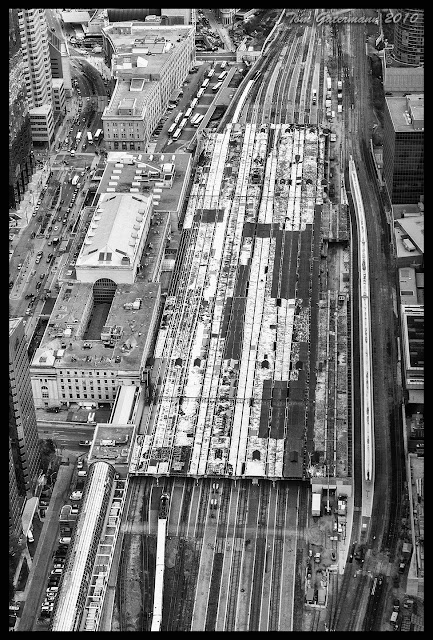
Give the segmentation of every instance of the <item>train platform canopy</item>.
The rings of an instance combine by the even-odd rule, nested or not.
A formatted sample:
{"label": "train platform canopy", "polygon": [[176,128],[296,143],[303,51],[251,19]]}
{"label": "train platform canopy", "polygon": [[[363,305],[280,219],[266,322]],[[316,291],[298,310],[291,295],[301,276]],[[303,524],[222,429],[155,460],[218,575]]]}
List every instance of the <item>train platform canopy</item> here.
{"label": "train platform canopy", "polygon": [[88,24],[90,20],[90,14],[86,11],[66,11],[61,13],[62,20],[66,24]]}

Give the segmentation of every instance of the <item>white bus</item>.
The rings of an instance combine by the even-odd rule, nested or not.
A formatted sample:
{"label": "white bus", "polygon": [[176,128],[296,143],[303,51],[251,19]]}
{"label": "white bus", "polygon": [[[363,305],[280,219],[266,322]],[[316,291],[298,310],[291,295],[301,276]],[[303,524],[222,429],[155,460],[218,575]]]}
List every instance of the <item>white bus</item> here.
{"label": "white bus", "polygon": [[93,140],[91,132],[87,132],[87,136],[88,144],[93,144]]}
{"label": "white bus", "polygon": [[188,119],[189,119],[192,113],[193,109],[191,106],[186,110],[185,114],[185,118]]}
{"label": "white bus", "polygon": [[198,98],[196,99],[200,99],[203,96],[205,89],[201,88],[200,88],[198,92],[196,97]]}
{"label": "white bus", "polygon": [[212,67],[208,72],[207,74],[207,78],[211,78],[212,77],[214,73],[214,69]]}
{"label": "white bus", "polygon": [[177,128],[173,135],[173,140],[177,140],[180,136],[182,131],[180,127],[178,128]]}
{"label": "white bus", "polygon": [[78,143],[80,141],[82,133],[81,131],[78,131],[76,135],[76,142]]}
{"label": "white bus", "polygon": [[179,129],[183,129],[187,123],[188,119],[185,117],[181,122],[179,125]]}
{"label": "white bus", "polygon": [[220,88],[222,85],[222,81],[221,81],[217,83],[212,87],[212,91],[216,93]]}
{"label": "white bus", "polygon": [[191,123],[194,127],[198,127],[203,119],[204,119],[204,115],[200,114],[196,114],[191,120]]}
{"label": "white bus", "polygon": [[192,109],[194,109],[198,103],[198,99],[196,98],[194,98],[191,103],[191,105],[190,105]]}
{"label": "white bus", "polygon": [[174,120],[174,123],[177,124],[178,124],[178,123],[181,119],[183,115],[183,113],[181,110],[176,116]]}
{"label": "white bus", "polygon": [[167,133],[170,135],[174,132],[177,126],[177,124],[173,122],[171,126],[169,128]]}
{"label": "white bus", "polygon": [[209,83],[209,78],[206,78],[203,82],[201,86],[201,88],[206,89]]}
{"label": "white bus", "polygon": [[226,77],[228,73],[227,71],[223,71],[218,77],[218,80],[221,81]]}
{"label": "white bus", "polygon": [[102,137],[102,129],[99,129],[95,132],[94,139],[97,142],[99,142],[101,137]]}

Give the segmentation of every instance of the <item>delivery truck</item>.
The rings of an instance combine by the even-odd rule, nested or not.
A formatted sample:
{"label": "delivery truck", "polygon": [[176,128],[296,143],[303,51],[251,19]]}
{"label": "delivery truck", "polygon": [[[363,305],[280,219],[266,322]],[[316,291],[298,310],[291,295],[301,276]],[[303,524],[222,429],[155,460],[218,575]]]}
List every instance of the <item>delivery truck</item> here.
{"label": "delivery truck", "polygon": [[320,516],[321,514],[321,493],[313,493],[312,496],[312,516]]}

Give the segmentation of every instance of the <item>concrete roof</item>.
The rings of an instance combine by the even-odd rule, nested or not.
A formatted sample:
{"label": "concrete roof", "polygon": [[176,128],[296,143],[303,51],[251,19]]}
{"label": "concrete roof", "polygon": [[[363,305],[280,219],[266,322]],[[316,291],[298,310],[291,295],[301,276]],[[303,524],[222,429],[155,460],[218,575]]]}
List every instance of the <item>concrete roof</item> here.
{"label": "concrete roof", "polygon": [[76,23],[81,24],[90,22],[90,16],[88,11],[65,11],[61,13],[62,20],[65,24],[70,23]]}
{"label": "concrete roof", "polygon": [[104,265],[110,267],[121,266],[124,256],[130,257],[130,265],[136,253],[137,239],[140,237],[148,216],[151,203],[150,197],[142,194],[115,194],[109,193],[99,200],[97,208],[93,216],[79,255],[76,263],[77,267],[97,266],[101,264],[100,253],[104,253],[107,260],[107,253],[111,255]]}
{"label": "concrete roof", "polygon": [[[166,211],[177,212],[181,204],[181,198],[185,187],[184,183],[189,173],[189,169],[191,162],[191,155],[187,153],[167,153],[163,154],[159,153],[148,154],[137,152],[109,152],[107,159],[107,164],[97,192],[102,194],[106,193],[109,182],[109,178],[112,174],[113,168],[115,163],[121,163],[122,159],[133,160],[133,164],[123,164],[116,187],[116,193],[120,193],[129,190],[135,177],[138,164],[148,164],[150,169],[154,168],[159,169],[162,164],[175,162],[175,174],[172,186],[171,188],[161,188],[158,193],[160,197],[154,205],[154,212],[162,212]],[[158,181],[151,181],[149,184],[151,191],[145,191],[151,195],[153,190],[156,186]]]}
{"label": "concrete roof", "polygon": [[[396,97],[385,96],[385,99],[395,132],[404,132],[408,131],[412,132],[416,131],[420,131],[423,129],[415,129],[409,117],[408,110],[408,102],[407,98],[411,96],[400,96]],[[424,102],[423,100],[414,105],[413,100],[409,100],[410,106],[414,117],[418,120],[423,120],[424,116]],[[413,98],[421,94],[412,94]]]}
{"label": "concrete roof", "polygon": [[[131,73],[158,75],[166,62],[172,55],[176,55],[176,48],[183,39],[189,35],[192,29],[191,25],[162,26],[156,25],[152,26],[144,23],[132,22],[121,22],[112,24],[102,30],[110,39],[116,50],[115,59],[116,63],[123,64],[128,61],[132,67],[128,68]],[[148,63],[142,68],[137,68],[137,58],[143,59]],[[114,69],[118,67],[115,63]],[[122,70],[127,70],[125,66]]]}
{"label": "concrete roof", "polygon": [[[137,371],[140,365],[148,338],[148,332],[153,328],[152,319],[160,298],[160,283],[147,283],[137,282],[133,284],[122,284],[118,285],[104,326],[122,326],[122,335],[114,348],[107,348],[101,340],[85,340],[81,338],[84,329],[81,324],[93,290],[92,283],[67,283],[62,286],[39,347],[36,351],[31,366],[45,366],[59,368],[67,367],[74,368]],[[133,302],[138,298],[143,299],[140,310],[129,310],[124,308],[124,304]],[[86,342],[92,345],[91,349],[84,349]],[[121,349],[126,343],[127,349]],[[116,362],[116,357],[120,357],[120,361]]]}
{"label": "concrete roof", "polygon": [[149,98],[152,93],[158,89],[158,82],[154,81],[144,82],[140,91],[134,90],[134,83],[138,78],[125,79],[118,79],[109,104],[104,110],[102,119],[109,117],[111,118],[117,116],[124,122],[126,116],[118,114],[119,108],[133,108],[133,116],[128,116],[128,120],[135,116],[140,118],[144,115]]}
{"label": "concrete roof", "polygon": [[[114,465],[127,463],[130,457],[132,442],[132,438],[135,428],[135,424],[118,424],[100,423],[96,425],[89,462],[104,461]],[[127,443],[105,445],[104,442],[109,440],[120,441],[124,440],[127,435]]]}
{"label": "concrete roof", "polygon": [[420,252],[424,254],[424,215],[413,217],[407,217],[399,219],[395,222],[409,238]]}

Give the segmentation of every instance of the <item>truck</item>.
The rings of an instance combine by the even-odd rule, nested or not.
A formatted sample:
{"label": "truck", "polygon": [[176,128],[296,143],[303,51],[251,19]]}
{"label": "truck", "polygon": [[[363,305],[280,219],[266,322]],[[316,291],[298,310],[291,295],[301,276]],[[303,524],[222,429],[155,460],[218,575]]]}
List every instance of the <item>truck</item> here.
{"label": "truck", "polygon": [[314,601],[314,588],[311,587],[307,589],[306,596],[306,601],[308,604],[312,604]]}
{"label": "truck", "polygon": [[408,560],[410,558],[412,551],[412,544],[407,542],[404,542],[402,546],[402,555],[404,560]]}
{"label": "truck", "polygon": [[331,83],[331,79],[330,76],[327,76],[327,90],[330,91],[332,87]]}
{"label": "truck", "polygon": [[316,105],[317,99],[317,93],[316,89],[313,89],[312,94],[312,104],[315,105]]}
{"label": "truck", "polygon": [[79,181],[79,175],[75,174],[77,175],[74,175],[71,181],[71,183],[74,187]]}
{"label": "truck", "polygon": [[346,497],[344,496],[340,496],[338,497],[337,508],[337,514],[340,515],[346,515]]}
{"label": "truck", "polygon": [[393,611],[390,618],[390,624],[395,624],[397,620],[398,616],[398,612],[397,611]]}
{"label": "truck", "polygon": [[313,493],[312,496],[312,516],[320,516],[321,514],[321,493]]}
{"label": "truck", "polygon": [[330,109],[331,108],[331,104],[332,104],[330,99],[326,99],[325,102],[325,107]]}
{"label": "truck", "polygon": [[317,601],[318,605],[324,605],[326,600],[326,593],[325,588],[321,587],[319,587],[318,590],[318,597]]}
{"label": "truck", "polygon": [[338,91],[341,91],[342,89],[342,80],[338,80],[337,83],[337,87]]}
{"label": "truck", "polygon": [[342,104],[338,104],[337,107],[337,111],[338,113],[342,113]]}

